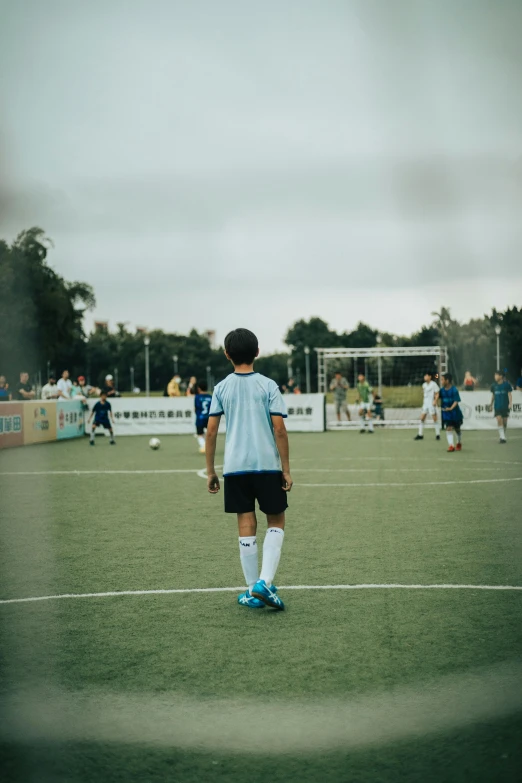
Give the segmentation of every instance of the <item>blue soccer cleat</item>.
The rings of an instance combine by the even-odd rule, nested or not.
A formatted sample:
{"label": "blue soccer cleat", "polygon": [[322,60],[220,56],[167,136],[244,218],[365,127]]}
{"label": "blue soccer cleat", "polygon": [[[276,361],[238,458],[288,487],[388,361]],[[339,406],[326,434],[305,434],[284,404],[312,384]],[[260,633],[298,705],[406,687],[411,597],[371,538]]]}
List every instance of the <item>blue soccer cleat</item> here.
{"label": "blue soccer cleat", "polygon": [[264,580],[259,579],[251,590],[251,595],[260,600],[265,604],[279,610],[284,610],[284,604],[277,594],[277,588],[273,585],[269,587]]}
{"label": "blue soccer cleat", "polygon": [[266,603],[252,596],[249,590],[245,591],[247,592],[241,593],[238,597],[238,602],[240,605],[252,608],[264,608]]}

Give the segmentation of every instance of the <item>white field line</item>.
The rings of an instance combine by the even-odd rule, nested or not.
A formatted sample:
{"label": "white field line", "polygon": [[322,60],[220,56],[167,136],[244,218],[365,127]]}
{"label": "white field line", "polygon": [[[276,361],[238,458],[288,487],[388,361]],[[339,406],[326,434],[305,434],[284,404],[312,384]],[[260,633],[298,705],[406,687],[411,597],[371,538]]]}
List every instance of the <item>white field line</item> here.
{"label": "white field line", "polygon": [[522,476],[520,477],[489,479],[453,480],[443,481],[417,482],[381,482],[351,483],[298,483],[292,488],[311,487],[319,488],[324,487],[414,487],[429,486],[486,484],[522,481]]}
{"label": "white field line", "polygon": [[41,742],[64,743],[73,741],[123,743],[136,747],[183,748],[217,753],[215,764],[220,764],[223,752],[261,756],[285,754],[307,755],[341,749],[372,747],[453,731],[478,723],[490,722],[516,714],[522,707],[522,666],[514,661],[486,668],[479,668],[365,693],[329,699],[235,698],[201,699],[174,692],[156,693],[117,693],[104,689],[75,692],[49,688],[9,694],[2,699],[3,720],[0,724],[0,737],[23,746]]}
{"label": "white field line", "polygon": [[[409,584],[387,583],[382,584],[362,583],[363,584],[317,585],[301,585],[281,586],[279,590],[342,590],[346,591],[361,590],[388,590],[392,589],[409,590],[470,590],[493,591],[522,591],[522,586],[508,585],[435,584]],[[64,599],[103,598],[110,597],[156,595],[239,592],[245,589],[243,586],[230,587],[189,588],[113,591],[79,594],[71,593],[32,597],[5,599],[0,599],[0,605],[46,601]]]}

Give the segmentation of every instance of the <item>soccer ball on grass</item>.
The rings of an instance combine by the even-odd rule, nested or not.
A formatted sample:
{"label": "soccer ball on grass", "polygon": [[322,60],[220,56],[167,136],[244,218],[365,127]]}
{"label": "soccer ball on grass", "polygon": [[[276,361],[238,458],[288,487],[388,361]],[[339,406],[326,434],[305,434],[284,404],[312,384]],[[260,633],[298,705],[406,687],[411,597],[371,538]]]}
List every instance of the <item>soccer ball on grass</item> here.
{"label": "soccer ball on grass", "polygon": [[160,442],[159,438],[151,438],[149,441],[149,447],[153,450],[158,450],[160,446]]}

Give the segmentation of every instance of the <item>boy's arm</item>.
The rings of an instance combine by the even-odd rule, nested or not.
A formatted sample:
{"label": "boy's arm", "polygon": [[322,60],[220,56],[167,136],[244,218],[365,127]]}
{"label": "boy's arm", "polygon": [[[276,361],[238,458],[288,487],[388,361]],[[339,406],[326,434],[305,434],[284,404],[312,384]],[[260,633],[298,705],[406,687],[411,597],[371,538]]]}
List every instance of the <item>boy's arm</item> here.
{"label": "boy's arm", "polygon": [[206,432],[205,448],[206,454],[207,480],[207,487],[210,494],[217,494],[220,489],[220,482],[215,470],[215,454],[217,437],[221,416],[217,415],[210,415]]}
{"label": "boy's arm", "polygon": [[273,426],[276,445],[281,459],[283,478],[283,490],[290,491],[293,485],[293,480],[290,473],[289,450],[289,445],[288,436],[283,417],[272,415],[271,418]]}

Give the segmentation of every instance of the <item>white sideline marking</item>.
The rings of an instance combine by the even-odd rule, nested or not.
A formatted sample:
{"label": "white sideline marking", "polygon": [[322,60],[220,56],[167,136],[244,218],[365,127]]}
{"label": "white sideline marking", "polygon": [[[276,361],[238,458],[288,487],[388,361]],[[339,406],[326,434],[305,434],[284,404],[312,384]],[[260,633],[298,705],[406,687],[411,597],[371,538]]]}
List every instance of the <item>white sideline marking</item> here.
{"label": "white sideline marking", "polygon": [[111,692],[106,689],[73,691],[49,688],[5,694],[2,705],[5,718],[0,724],[0,737],[23,746],[39,741],[65,743],[70,741],[117,743],[164,748],[181,747],[201,751],[232,752],[243,755],[314,754],[336,749],[371,747],[438,734],[516,714],[522,706],[522,668],[517,661],[508,661],[495,666],[470,670],[365,693],[327,699],[196,698],[170,691],[163,693],[131,693]]}
{"label": "white sideline marking", "polygon": [[485,479],[457,480],[422,482],[378,482],[356,483],[299,483],[294,485],[293,489],[303,487],[409,487],[450,485],[465,484],[477,484],[502,483],[516,481],[522,481],[522,477],[513,477],[511,478]]}
{"label": "white sideline marking", "polygon": [[[190,588],[114,591],[79,594],[62,594],[33,597],[5,599],[0,599],[0,604],[13,604],[65,599],[96,598],[127,596],[159,595],[205,593],[240,592],[245,589],[243,586],[230,587]],[[381,589],[424,590],[446,589],[496,591],[522,591],[522,586],[508,585],[480,585],[458,584],[402,584],[390,583],[380,584],[364,583],[349,585],[304,585],[280,586],[279,590],[348,590]]]}

